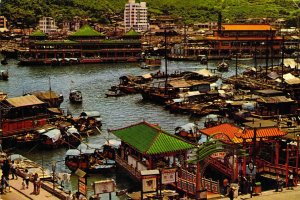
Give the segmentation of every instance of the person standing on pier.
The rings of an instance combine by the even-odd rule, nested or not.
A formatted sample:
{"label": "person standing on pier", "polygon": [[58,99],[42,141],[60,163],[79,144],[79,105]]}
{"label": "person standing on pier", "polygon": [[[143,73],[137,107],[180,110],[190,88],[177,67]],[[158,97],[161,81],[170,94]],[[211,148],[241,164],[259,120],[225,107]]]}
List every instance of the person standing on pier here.
{"label": "person standing on pier", "polygon": [[17,166],[15,162],[13,160],[11,163],[11,168],[10,166],[11,171],[12,179],[16,179],[17,181],[18,177],[16,173],[17,167]]}
{"label": "person standing on pier", "polygon": [[8,160],[6,160],[8,159],[4,160],[4,162],[2,166],[2,173],[8,181],[9,177],[10,167]]}
{"label": "person standing on pier", "polygon": [[24,179],[26,186],[27,190],[28,189],[29,183],[29,179],[30,179],[28,170],[26,168],[24,174]]}

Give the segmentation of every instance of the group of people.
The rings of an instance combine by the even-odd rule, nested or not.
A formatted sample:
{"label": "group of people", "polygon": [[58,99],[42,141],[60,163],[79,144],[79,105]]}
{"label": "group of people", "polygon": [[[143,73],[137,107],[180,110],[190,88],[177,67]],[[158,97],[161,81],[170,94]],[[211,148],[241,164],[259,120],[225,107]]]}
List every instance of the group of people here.
{"label": "group of people", "polygon": [[22,183],[22,189],[28,189],[30,180],[32,181],[33,185],[33,192],[30,194],[37,195],[40,193],[41,184],[41,181],[37,173],[36,173],[33,175],[30,174],[26,168],[24,172],[24,177]]}

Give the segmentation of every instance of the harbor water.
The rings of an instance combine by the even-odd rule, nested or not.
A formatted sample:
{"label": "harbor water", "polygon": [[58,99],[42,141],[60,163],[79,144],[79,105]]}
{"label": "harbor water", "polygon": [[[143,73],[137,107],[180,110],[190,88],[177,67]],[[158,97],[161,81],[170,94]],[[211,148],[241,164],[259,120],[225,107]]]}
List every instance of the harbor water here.
{"label": "harbor water", "polygon": [[[200,126],[203,126],[204,119],[200,118],[192,118],[188,115],[172,114],[161,106],[149,102],[143,101],[140,94],[129,95],[121,97],[112,97],[106,98],[105,94],[110,87],[119,83],[119,77],[123,75],[139,75],[156,72],[158,70],[165,71],[165,65],[163,61],[161,68],[153,70],[145,69],[140,69],[140,63],[120,63],[61,66],[18,66],[16,60],[8,60],[9,65],[3,66],[0,65],[0,70],[8,69],[9,73],[9,81],[0,81],[0,91],[6,92],[9,98],[19,96],[29,92],[51,89],[63,95],[65,99],[61,106],[65,111],[69,110],[73,116],[77,116],[83,111],[100,111],[103,124],[102,129],[102,134],[91,136],[85,139],[85,142],[92,143],[104,143],[108,138],[113,140],[114,136],[108,134],[106,129],[115,129],[130,125],[144,120],[150,123],[158,124],[165,130],[174,134],[174,129],[178,126],[197,121]],[[21,154],[51,170],[53,164],[56,165],[56,172],[70,172],[64,165],[64,157],[67,149],[62,148],[51,150],[43,150],[38,146],[31,148],[15,149],[14,152]],[[126,189],[134,190],[136,186],[126,175],[113,173],[109,174],[101,174],[89,175],[88,180],[89,194],[92,194],[91,182],[111,178],[115,179],[117,184],[117,190]],[[219,61],[213,61],[209,62],[208,66],[199,64],[198,62],[168,61],[168,73],[179,71],[192,71],[204,68],[215,69]],[[83,101],[82,105],[78,105],[70,104],[68,97],[70,89],[77,89],[81,91],[83,95]],[[245,70],[245,66],[253,66],[253,61],[239,61],[238,74]],[[229,61],[230,71],[222,74],[224,78],[235,74],[235,61]],[[65,185],[68,189],[77,190],[77,177],[72,175],[70,184]],[[108,199],[108,194],[103,194],[101,199]],[[113,194],[113,199],[120,199]],[[264,61],[260,61],[260,65],[264,65]],[[276,60],[275,64],[279,64]]]}

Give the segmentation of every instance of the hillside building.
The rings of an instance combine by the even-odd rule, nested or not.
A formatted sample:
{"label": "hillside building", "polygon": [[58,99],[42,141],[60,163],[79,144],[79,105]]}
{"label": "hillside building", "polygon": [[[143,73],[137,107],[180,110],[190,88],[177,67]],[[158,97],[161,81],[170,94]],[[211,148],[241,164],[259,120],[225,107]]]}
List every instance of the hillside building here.
{"label": "hillside building", "polygon": [[0,16],[0,32],[4,32],[8,31],[7,26],[7,21],[6,17],[2,16]]}
{"label": "hillside building", "polygon": [[148,31],[149,25],[147,15],[147,11],[146,2],[144,2],[136,3],[135,0],[129,0],[127,4],[125,6],[124,14],[124,18],[125,32],[127,32],[132,28],[138,32]]}
{"label": "hillside building", "polygon": [[52,17],[44,17],[39,20],[39,25],[38,25],[40,30],[45,33],[48,34],[49,34],[53,33],[57,31],[57,27],[55,21]]}

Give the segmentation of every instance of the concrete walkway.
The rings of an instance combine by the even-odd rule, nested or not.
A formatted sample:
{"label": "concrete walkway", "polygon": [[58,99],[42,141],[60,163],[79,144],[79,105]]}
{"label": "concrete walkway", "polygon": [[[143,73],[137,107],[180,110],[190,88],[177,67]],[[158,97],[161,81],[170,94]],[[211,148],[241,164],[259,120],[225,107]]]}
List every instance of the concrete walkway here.
{"label": "concrete walkway", "polygon": [[[275,192],[275,190],[265,191],[263,191],[260,195],[256,196],[252,196],[252,198],[251,199],[250,194],[238,196],[238,197],[234,199],[239,200],[244,200],[248,199],[259,200],[299,200],[300,198],[300,185],[296,186],[298,187],[294,187],[294,190],[287,190],[285,187],[282,192]],[[219,199],[229,199],[228,197],[224,197],[222,198],[216,198]]]}

